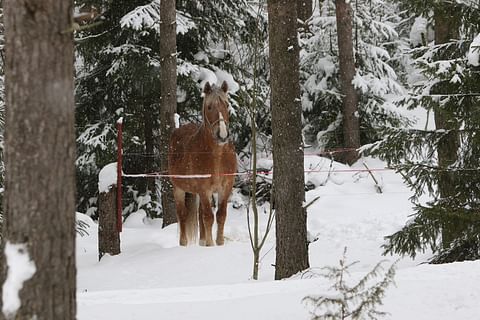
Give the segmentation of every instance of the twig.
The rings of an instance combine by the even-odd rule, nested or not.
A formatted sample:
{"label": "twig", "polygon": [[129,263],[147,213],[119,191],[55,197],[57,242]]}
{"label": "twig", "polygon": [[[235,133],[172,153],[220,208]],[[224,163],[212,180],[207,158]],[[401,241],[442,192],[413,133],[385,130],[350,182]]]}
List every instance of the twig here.
{"label": "twig", "polygon": [[318,196],[316,197],[303,207],[305,208],[303,209],[307,210],[308,208],[309,207],[313,204],[319,199],[320,199],[320,196]]}
{"label": "twig", "polygon": [[365,168],[366,168],[369,174],[372,178],[375,183],[375,187],[378,193],[383,193],[382,189],[377,180],[370,169],[364,161],[363,164]]}

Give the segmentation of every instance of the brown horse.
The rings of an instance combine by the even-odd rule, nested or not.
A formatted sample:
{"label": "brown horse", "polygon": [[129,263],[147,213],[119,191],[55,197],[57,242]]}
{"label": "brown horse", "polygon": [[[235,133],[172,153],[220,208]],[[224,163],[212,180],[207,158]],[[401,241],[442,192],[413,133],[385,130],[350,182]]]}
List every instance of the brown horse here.
{"label": "brown horse", "polygon": [[[227,91],[228,86],[225,80],[220,88],[211,85],[207,82],[204,88],[204,97],[202,110],[203,122],[199,124],[189,123],[173,131],[170,141],[169,152],[169,172],[174,189],[178,223],[180,227],[180,245],[184,246],[197,240],[198,224],[200,228],[200,245],[213,246],[212,229],[214,218],[212,211],[211,200],[214,193],[218,193],[218,209],[216,213],[217,227],[216,245],[224,245],[224,228],[227,212],[227,202],[232,190],[237,165],[236,156],[233,144],[229,140],[229,120]],[[200,200],[200,206],[198,211],[198,200]]]}

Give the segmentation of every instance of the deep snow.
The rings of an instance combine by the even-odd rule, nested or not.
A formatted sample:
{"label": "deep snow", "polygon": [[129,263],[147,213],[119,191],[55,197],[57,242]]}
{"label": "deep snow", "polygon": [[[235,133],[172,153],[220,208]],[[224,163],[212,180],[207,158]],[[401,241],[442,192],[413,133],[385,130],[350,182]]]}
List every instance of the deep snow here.
{"label": "deep snow", "polygon": [[[178,247],[176,224],[161,230],[161,221],[147,219],[143,210],[132,214],[125,223],[121,239],[122,254],[114,257],[106,256],[98,263],[96,225],[86,216],[78,213],[78,218],[90,223],[89,235],[77,238],[78,278],[78,318],[82,320],[101,319],[193,319],[204,320],[218,319],[287,320],[310,319],[302,298],[310,294],[327,293],[331,285],[326,279],[315,275],[324,265],[337,265],[346,245],[348,261],[359,260],[352,270],[352,278],[358,278],[371,270],[376,263],[383,259],[394,261],[399,257],[383,257],[381,247],[385,236],[401,228],[412,212],[412,206],[408,199],[411,194],[398,175],[391,171],[373,172],[382,187],[383,193],[377,193],[373,180],[367,172],[351,172],[349,167],[333,162],[334,171],[327,180],[330,159],[314,156],[305,156],[305,167],[308,172],[305,178],[318,186],[306,194],[306,202],[321,196],[308,210],[308,230],[319,239],[309,246],[311,272],[284,281],[273,281],[275,256],[274,247],[274,233],[270,235],[262,253],[259,281],[251,280],[252,258],[246,223],[246,208],[234,209],[230,203],[225,231],[226,245],[221,247]],[[430,256],[426,253],[418,256],[415,261],[405,257],[399,261],[395,279],[396,285],[389,288],[381,310],[389,313],[386,319],[407,320],[479,319],[480,277],[480,262],[469,262],[440,265],[421,264]],[[368,168],[384,168],[384,163],[378,160],[367,158]],[[230,200],[238,204],[245,200],[236,192]],[[263,225],[265,225],[267,207],[260,207]],[[361,161],[352,168],[365,169]]]}

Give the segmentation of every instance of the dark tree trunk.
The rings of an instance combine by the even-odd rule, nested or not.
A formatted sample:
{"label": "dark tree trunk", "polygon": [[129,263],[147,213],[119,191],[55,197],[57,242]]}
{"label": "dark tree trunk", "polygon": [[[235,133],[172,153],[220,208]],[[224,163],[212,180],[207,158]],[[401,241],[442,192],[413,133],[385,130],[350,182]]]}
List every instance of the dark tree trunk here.
{"label": "dark tree trunk", "polygon": [[297,38],[297,24],[296,3],[286,0],[268,0],[270,70],[271,86],[272,124],[274,172],[274,191],[276,216],[276,259],[275,278],[280,279],[288,277],[309,267],[308,256],[308,246],[306,232],[306,212],[303,207],[304,195],[304,172],[301,113],[299,77],[299,48]]}
{"label": "dark tree trunk", "polygon": [[[312,0],[298,0],[297,4],[298,18],[299,19],[304,23],[312,16]],[[305,28],[307,29],[306,26],[305,24]]]}
{"label": "dark tree trunk", "polygon": [[[73,1],[45,0],[41,1],[5,0],[6,60],[6,125],[5,148],[6,162],[5,213],[5,244],[24,244],[29,257],[35,265],[36,271],[19,292],[22,306],[17,310],[15,319],[75,319],[76,307],[75,226],[75,161],[73,41],[72,28]],[[0,283],[4,284],[6,271],[5,257],[2,250],[0,266],[3,266]]]}
{"label": "dark tree trunk", "polygon": [[[434,109],[434,116],[436,129],[453,130],[439,141],[437,152],[439,165],[440,168],[447,168],[457,161],[457,153],[460,143],[460,139],[458,134],[459,124],[452,113],[440,107]],[[445,4],[440,8],[436,8],[434,12],[435,28],[435,44],[443,44],[459,38],[459,26],[461,18],[457,9],[451,4]],[[455,197],[455,186],[454,175],[447,171],[440,172],[439,185],[438,185],[441,198]],[[456,220],[452,223],[445,223],[442,229],[442,244],[444,248],[448,248],[451,242],[458,237],[458,235],[465,226]],[[449,83],[439,83],[432,89],[432,93],[437,94],[448,94],[455,93],[448,89]],[[453,50],[446,50],[443,56],[437,57],[440,59],[448,59]]]}
{"label": "dark tree trunk", "polygon": [[105,254],[116,255],[120,254],[120,235],[117,229],[117,208],[116,193],[117,191],[116,186],[112,186],[108,192],[103,192],[99,193],[98,204],[98,213],[99,217],[98,228],[98,237],[99,261]]}
{"label": "dark tree trunk", "polygon": [[[161,66],[161,77],[160,88],[161,92],[160,115],[161,127],[159,148],[161,171],[166,172],[168,168],[168,150],[169,140],[174,127],[174,115],[176,111],[176,87],[177,83],[176,66],[176,17],[175,0],[162,0],[160,10],[160,28],[161,40],[160,44]],[[169,179],[162,179],[162,195],[163,227],[176,222],[176,212],[172,185]]]}
{"label": "dark tree trunk", "polygon": [[[343,96],[343,135],[345,148],[350,149],[355,149],[360,147],[360,130],[358,112],[358,98],[357,93],[352,83],[354,77],[356,72],[352,36],[352,9],[349,3],[346,3],[345,0],[335,0],[336,9],[337,29],[339,56],[339,66],[341,86]],[[358,158],[358,152],[354,150],[345,152],[343,159],[347,164],[353,164]]]}
{"label": "dark tree trunk", "polygon": [[[143,104],[144,126],[145,149],[144,166],[144,172],[149,173],[153,172],[154,168],[154,157],[153,159],[155,143],[154,132],[154,119],[152,116],[152,106],[147,105]],[[146,179],[146,192],[149,191],[155,196],[155,178],[150,177]]]}
{"label": "dark tree trunk", "polygon": [[[3,41],[0,41],[0,62],[1,64],[0,71],[3,75],[4,73],[5,61],[4,42],[4,23],[3,0],[0,0],[0,33],[1,37],[0,37]],[[1,200],[2,195],[1,197],[0,195],[0,248],[1,250],[3,223],[3,208]],[[4,184],[4,168],[0,168],[3,170],[0,173],[0,181],[3,186]],[[0,154],[0,159],[3,163],[3,154]],[[0,273],[1,271],[1,260],[1,256],[0,259]]]}

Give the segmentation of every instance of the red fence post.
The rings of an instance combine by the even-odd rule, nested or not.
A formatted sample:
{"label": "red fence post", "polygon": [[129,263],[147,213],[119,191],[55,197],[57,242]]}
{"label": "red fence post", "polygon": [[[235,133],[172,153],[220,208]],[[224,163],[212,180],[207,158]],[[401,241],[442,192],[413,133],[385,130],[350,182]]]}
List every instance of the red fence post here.
{"label": "red fence post", "polygon": [[122,172],[123,148],[122,144],[123,122],[123,118],[121,118],[116,122],[117,132],[117,230],[119,233],[122,232],[122,176]]}

